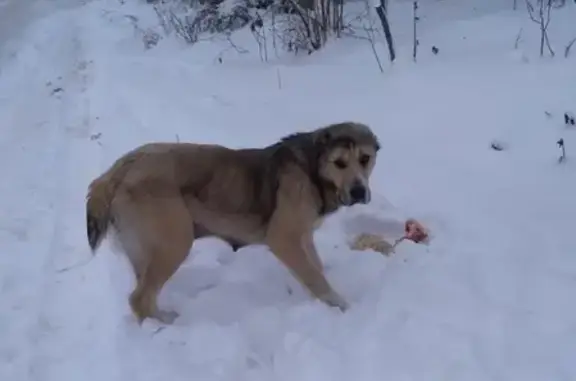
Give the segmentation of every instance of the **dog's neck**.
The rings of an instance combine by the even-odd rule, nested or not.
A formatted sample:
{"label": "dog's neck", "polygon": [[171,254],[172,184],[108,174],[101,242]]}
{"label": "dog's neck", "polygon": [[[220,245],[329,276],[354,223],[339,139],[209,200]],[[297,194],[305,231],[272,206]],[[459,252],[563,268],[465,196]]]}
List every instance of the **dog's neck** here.
{"label": "dog's neck", "polygon": [[[283,146],[278,144],[273,147],[276,148],[275,153],[284,158],[291,157],[291,161],[300,167],[310,178],[318,194],[320,206],[318,210],[319,217],[324,217],[337,211],[341,205],[338,199],[336,187],[328,181],[322,178],[318,172],[318,165],[321,153],[316,149],[315,144],[310,133],[298,133],[283,139],[287,144]],[[290,144],[292,140],[300,139],[300,145]]]}
{"label": "dog's neck", "polygon": [[339,209],[341,205],[338,199],[336,189],[333,184],[323,179],[316,173],[311,177],[320,199],[320,206],[318,211],[319,217],[325,217],[335,212]]}

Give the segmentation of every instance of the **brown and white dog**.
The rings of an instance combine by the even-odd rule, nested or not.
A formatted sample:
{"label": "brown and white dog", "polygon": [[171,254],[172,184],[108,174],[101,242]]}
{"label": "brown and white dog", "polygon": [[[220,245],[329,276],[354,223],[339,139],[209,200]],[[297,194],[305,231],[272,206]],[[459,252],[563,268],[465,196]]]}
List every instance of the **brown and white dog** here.
{"label": "brown and white dog", "polygon": [[195,239],[211,236],[218,237],[230,243],[234,250],[248,244],[266,244],[271,251],[312,294],[327,304],[345,310],[349,305],[331,286],[324,275],[322,264],[313,242],[313,232],[322,219],[342,207],[371,201],[369,178],[375,163],[379,142],[369,127],[361,123],[346,122],[327,126],[313,131],[293,134],[266,148],[232,149],[221,146],[187,143],[152,143],[141,146],[119,158],[108,170],[90,184],[86,204],[88,242],[94,254],[111,226],[117,240],[133,267],[137,284],[129,299],[130,306],[140,323],[146,318],[154,318],[169,324],[179,315],[173,311],[162,311],[157,306],[157,295],[186,258]]}

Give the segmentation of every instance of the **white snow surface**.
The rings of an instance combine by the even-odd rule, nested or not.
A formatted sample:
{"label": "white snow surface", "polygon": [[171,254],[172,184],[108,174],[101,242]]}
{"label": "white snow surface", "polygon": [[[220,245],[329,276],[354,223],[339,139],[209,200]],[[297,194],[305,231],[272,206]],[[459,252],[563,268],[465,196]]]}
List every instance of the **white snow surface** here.
{"label": "white snow surface", "polygon": [[[576,34],[576,4],[553,12],[549,35],[557,57],[538,58],[539,27],[528,19],[524,8],[512,12],[512,0],[421,1],[419,62],[411,62],[411,1],[390,1],[390,16],[400,58],[390,66],[383,38],[378,34],[376,48],[385,65],[381,74],[368,41],[349,38],[331,43],[324,51],[307,56],[270,56],[264,63],[248,30],[233,34],[234,43],[249,52],[241,54],[224,39],[207,40],[190,47],[167,35],[153,49],[144,49],[142,30],[160,30],[152,7],[134,0],[99,0],[56,11],[29,22],[13,52],[0,61],[0,208],[0,381],[150,380],[311,381],[345,380],[508,381],[576,380],[576,244],[572,236],[576,222],[576,165],[572,155],[576,131],[564,125],[563,112],[576,112],[576,59],[564,57],[564,47]],[[331,283],[352,305],[344,315],[311,298],[264,246],[247,247],[234,254],[225,242],[210,238],[196,242],[190,256],[163,291],[159,303],[182,314],[172,326],[150,321],[136,325],[126,302],[134,281],[126,260],[105,244],[93,259],[86,242],[84,200],[88,183],[122,154],[144,142],[181,140],[224,144],[233,147],[264,146],[289,133],[350,119],[371,125],[383,144],[371,183],[375,198],[369,206],[349,208],[330,218],[314,237]],[[429,246],[403,242],[393,256],[348,250],[346,242],[355,232],[384,230],[387,225],[401,226],[406,217],[416,217],[434,233]],[[568,159],[559,165],[559,138],[564,138]],[[494,139],[507,147],[499,152],[489,148]],[[522,33],[517,50],[513,46],[520,29]]]}

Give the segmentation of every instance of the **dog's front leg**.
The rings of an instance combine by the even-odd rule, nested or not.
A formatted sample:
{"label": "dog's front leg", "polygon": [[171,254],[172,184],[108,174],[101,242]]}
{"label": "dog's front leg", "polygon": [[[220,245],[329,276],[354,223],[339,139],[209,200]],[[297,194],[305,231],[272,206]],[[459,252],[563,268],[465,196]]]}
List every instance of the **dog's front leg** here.
{"label": "dog's front leg", "polygon": [[304,235],[306,236],[303,239],[303,246],[308,258],[312,263],[320,272],[324,272],[324,266],[322,261],[318,253],[314,244],[312,233]]}
{"label": "dog's front leg", "polygon": [[308,245],[304,236],[296,237],[287,236],[285,239],[274,239],[269,241],[269,247],[274,254],[307,289],[314,296],[330,306],[337,307],[344,311],[348,308],[348,303],[331,286],[320,268],[310,260],[308,254],[304,248]]}
{"label": "dog's front leg", "polygon": [[[314,243],[312,234],[306,234],[303,238],[304,248],[306,252],[307,257],[310,261],[316,268],[323,277],[325,277],[324,272],[324,267],[321,259],[317,251]],[[344,298],[334,291],[326,298],[324,300],[326,303],[332,306],[338,306],[343,312],[348,308],[348,304]]]}
{"label": "dog's front leg", "polygon": [[[312,241],[310,232],[302,230],[302,226],[287,226],[284,219],[282,223],[278,223],[279,219],[273,218],[268,232],[267,243],[273,253],[290,271],[302,285],[306,287],[311,294],[330,306],[337,307],[344,311],[348,308],[348,304],[343,297],[338,294],[331,286],[322,271],[322,266],[319,258]],[[313,259],[317,259],[318,263]]]}
{"label": "dog's front leg", "polygon": [[319,219],[317,195],[306,174],[297,167],[291,167],[286,170],[281,177],[276,202],[276,207],[268,223],[265,242],[274,254],[290,271],[303,286],[314,296],[329,305],[338,307],[343,311],[348,308],[348,303],[331,286],[323,273],[321,261],[315,249],[312,237],[316,223]]}

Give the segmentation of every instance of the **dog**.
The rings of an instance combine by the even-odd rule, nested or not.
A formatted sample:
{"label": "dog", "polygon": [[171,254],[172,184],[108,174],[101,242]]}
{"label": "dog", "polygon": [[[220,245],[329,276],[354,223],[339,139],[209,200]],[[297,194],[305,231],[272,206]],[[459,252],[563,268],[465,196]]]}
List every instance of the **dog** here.
{"label": "dog", "polygon": [[366,124],[351,122],[344,122],[286,136],[273,145],[262,148],[232,149],[220,145],[187,143],[147,143],[123,155],[104,173],[89,184],[86,200],[87,240],[94,255],[110,229],[115,232],[115,241],[128,258],[136,278],[136,286],[129,298],[130,308],[140,324],[148,317],[170,325],[178,317],[178,312],[160,310],[157,305],[157,296],[162,288],[188,256],[195,239],[212,236],[228,242],[234,251],[251,244],[264,244],[304,287],[314,297],[345,312],[349,305],[330,285],[323,272],[323,265],[313,242],[313,234],[323,219],[343,207],[369,203],[371,199],[369,181],[380,146],[377,137]]}

